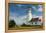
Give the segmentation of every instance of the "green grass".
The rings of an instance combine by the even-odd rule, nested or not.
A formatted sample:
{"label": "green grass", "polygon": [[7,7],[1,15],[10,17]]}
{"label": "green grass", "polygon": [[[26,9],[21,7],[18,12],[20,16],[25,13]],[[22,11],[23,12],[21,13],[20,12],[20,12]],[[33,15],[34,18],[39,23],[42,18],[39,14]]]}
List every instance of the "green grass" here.
{"label": "green grass", "polygon": [[20,30],[29,29],[27,30],[31,29],[29,30],[34,29],[43,29],[43,26],[35,25],[36,26],[32,25],[30,26],[16,26],[12,28],[9,28],[9,30]]}

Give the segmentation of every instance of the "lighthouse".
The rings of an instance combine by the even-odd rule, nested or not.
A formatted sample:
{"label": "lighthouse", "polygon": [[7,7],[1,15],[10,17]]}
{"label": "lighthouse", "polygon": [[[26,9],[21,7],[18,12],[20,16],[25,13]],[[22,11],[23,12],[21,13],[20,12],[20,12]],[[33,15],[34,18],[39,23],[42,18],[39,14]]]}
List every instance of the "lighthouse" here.
{"label": "lighthouse", "polygon": [[29,22],[32,18],[31,8],[29,8],[28,13],[28,20]]}

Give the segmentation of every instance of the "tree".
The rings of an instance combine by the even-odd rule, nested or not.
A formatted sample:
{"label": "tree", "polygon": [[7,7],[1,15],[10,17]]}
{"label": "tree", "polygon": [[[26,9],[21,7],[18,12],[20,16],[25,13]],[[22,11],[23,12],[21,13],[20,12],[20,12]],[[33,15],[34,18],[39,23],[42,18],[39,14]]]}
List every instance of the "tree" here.
{"label": "tree", "polygon": [[24,23],[20,26],[26,26],[26,24]]}
{"label": "tree", "polygon": [[10,20],[8,26],[9,24],[9,28],[15,27],[16,24],[14,20]]}

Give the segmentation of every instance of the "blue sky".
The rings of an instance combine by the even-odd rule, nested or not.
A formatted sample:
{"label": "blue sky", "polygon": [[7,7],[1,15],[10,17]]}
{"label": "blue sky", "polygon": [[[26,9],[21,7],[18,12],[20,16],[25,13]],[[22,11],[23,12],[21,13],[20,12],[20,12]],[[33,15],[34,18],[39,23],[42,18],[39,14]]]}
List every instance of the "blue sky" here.
{"label": "blue sky", "polygon": [[[32,16],[33,14],[37,15],[37,16],[42,14],[43,13],[37,10],[39,8],[38,5],[26,4],[10,4],[9,9],[11,11],[9,11],[11,14],[16,13],[20,15],[21,17],[21,15],[25,15],[28,10],[28,8],[31,8],[32,10]],[[36,10],[33,8],[34,6],[36,9]],[[27,9],[27,10],[26,11],[26,9]]]}
{"label": "blue sky", "polygon": [[[21,24],[24,23],[21,21],[22,19],[25,18],[26,15],[30,7],[31,8],[31,11],[34,18],[34,15],[35,15],[35,18],[36,16],[42,16],[42,5],[38,5],[38,4],[13,4],[13,3],[9,4],[9,14],[10,14],[10,16],[12,16],[14,18],[14,16],[16,21],[18,21],[16,22],[17,23],[17,22]],[[20,19],[20,20],[19,20]],[[20,22],[19,22],[20,21]]]}

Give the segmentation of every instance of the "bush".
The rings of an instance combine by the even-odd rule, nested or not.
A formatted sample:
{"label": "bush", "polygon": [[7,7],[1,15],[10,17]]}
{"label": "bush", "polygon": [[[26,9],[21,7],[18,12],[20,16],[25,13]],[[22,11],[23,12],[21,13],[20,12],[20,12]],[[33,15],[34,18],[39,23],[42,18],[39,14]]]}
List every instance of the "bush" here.
{"label": "bush", "polygon": [[27,24],[24,23],[20,26],[25,26]]}
{"label": "bush", "polygon": [[16,24],[14,20],[10,20],[8,26],[9,24],[9,28],[15,27]]}
{"label": "bush", "polygon": [[30,25],[27,25],[24,23],[20,26],[25,27],[30,27]]}

